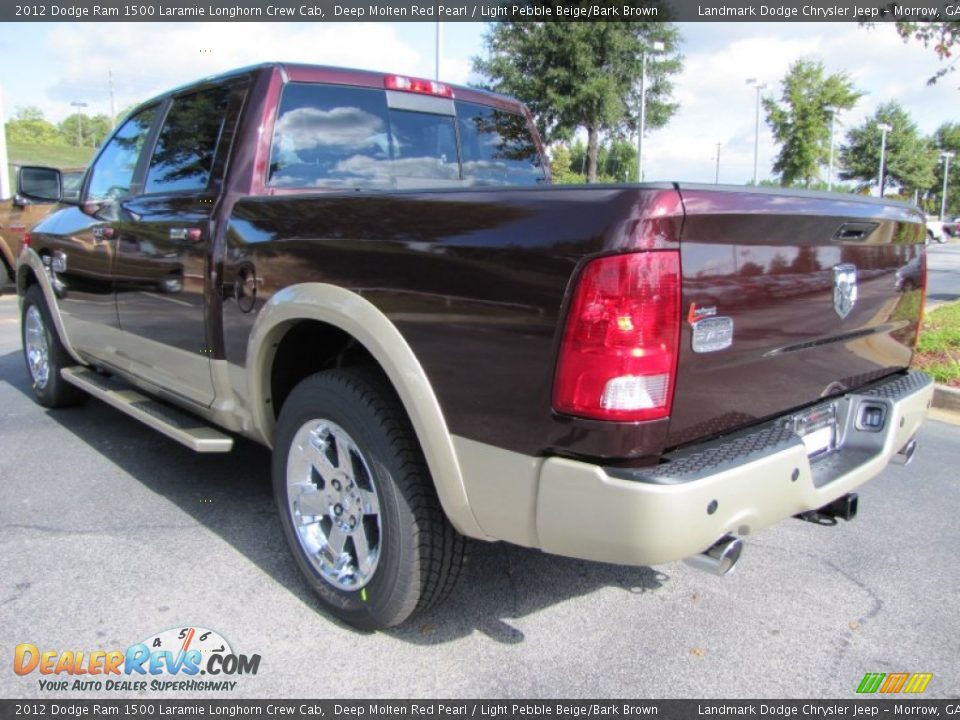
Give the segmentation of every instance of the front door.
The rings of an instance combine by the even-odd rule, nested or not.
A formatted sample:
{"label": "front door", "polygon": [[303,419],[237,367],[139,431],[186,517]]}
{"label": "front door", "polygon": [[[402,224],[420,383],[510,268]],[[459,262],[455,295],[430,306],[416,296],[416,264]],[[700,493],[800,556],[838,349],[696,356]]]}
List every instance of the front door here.
{"label": "front door", "polygon": [[136,178],[141,153],[148,141],[159,106],[153,105],[139,111],[124,122],[98,154],[91,167],[81,205],[64,208],[58,215],[43,249],[44,261],[51,270],[54,287],[67,332],[74,347],[92,357],[111,362],[119,331],[112,274],[117,245],[117,225],[122,213],[122,202],[137,191]]}

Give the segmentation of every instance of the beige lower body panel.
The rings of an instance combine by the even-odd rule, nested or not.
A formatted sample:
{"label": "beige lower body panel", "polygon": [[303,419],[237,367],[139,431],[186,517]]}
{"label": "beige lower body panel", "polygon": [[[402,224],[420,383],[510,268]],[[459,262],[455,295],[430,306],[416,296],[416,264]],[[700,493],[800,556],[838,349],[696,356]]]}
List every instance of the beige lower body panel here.
{"label": "beige lower body panel", "polygon": [[815,510],[850,492],[881,472],[895,454],[915,436],[926,416],[933,392],[932,382],[906,396],[886,401],[888,414],[884,432],[876,437],[876,450],[868,460],[816,487],[814,473],[802,444],[691,481],[670,485],[615,478],[595,464],[562,458],[536,459],[488,448],[485,456],[471,442],[456,438],[458,454],[474,462],[464,462],[467,491],[477,520],[490,536],[565,556],[628,565],[652,565],[678,560],[703,552],[726,534],[746,536],[798,513]]}

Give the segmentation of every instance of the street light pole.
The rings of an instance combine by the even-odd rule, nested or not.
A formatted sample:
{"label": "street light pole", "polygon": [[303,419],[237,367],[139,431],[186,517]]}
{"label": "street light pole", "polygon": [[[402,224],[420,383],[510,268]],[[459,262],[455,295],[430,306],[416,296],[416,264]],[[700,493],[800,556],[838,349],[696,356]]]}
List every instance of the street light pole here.
{"label": "street light pole", "polygon": [[749,85],[755,87],[756,91],[755,124],[755,143],[754,152],[753,183],[754,187],[758,185],[758,167],[759,145],[760,119],[760,109],[761,91],[767,88],[766,83],[761,83],[755,78],[750,78],[745,82]]}
{"label": "street light pole", "polygon": [[885,123],[881,123],[877,126],[881,131],[881,147],[878,182],[879,188],[879,197],[883,198],[884,192],[884,168],[885,154],[886,136],[888,132],[892,130],[892,126]]}
{"label": "street light pole", "polygon": [[[644,47],[641,53],[641,71],[640,108],[640,117],[637,144],[637,182],[643,182],[643,137],[645,130],[646,100],[646,65],[648,48]],[[655,41],[650,46],[649,51],[654,52],[662,52],[665,47],[663,42]]]}
{"label": "street light pole", "polygon": [[836,116],[840,109],[834,106],[825,106],[824,111],[829,112],[831,116],[830,137],[829,163],[828,168],[828,191],[832,191],[833,185],[834,162],[835,150],[835,130]]}
{"label": "street light pole", "polygon": [[440,81],[440,69],[442,49],[442,23],[437,20],[435,28],[435,80]]}
{"label": "street light pole", "polygon": [[715,184],[719,184],[720,159],[721,143],[718,142],[717,145],[716,163],[715,178]]}
{"label": "street light pole", "polygon": [[[78,109],[77,116],[78,114],[77,137],[77,148],[81,147],[82,139],[82,114]],[[79,108],[84,108],[88,106],[88,104],[84,102],[75,102],[77,101],[69,103],[74,107]]]}
{"label": "street light pole", "polygon": [[940,156],[944,161],[944,180],[942,194],[940,217],[941,222],[945,221],[946,211],[949,165],[950,159],[954,157],[955,153],[951,151],[945,151],[940,154]]}

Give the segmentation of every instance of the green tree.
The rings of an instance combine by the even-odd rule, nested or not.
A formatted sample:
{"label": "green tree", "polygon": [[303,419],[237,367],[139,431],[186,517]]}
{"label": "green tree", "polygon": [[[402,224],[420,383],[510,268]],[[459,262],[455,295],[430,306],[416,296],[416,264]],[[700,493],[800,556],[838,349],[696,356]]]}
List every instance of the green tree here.
{"label": "green tree", "polygon": [[59,123],[58,128],[66,143],[73,146],[78,146],[78,136],[80,147],[97,147],[111,130],[111,124],[108,116],[101,114],[90,116],[80,113],[74,113]]}
{"label": "green tree", "polygon": [[[951,58],[953,48],[960,43],[960,20],[940,22],[914,22],[900,21],[896,23],[897,31],[904,40],[914,39],[923,43],[925,47],[933,47],[934,51],[941,60],[947,60]],[[928,84],[932,84],[945,74],[955,69],[956,60],[952,60],[947,67],[942,68],[932,77],[928,79]]]}
{"label": "green tree", "polygon": [[774,171],[780,175],[782,185],[789,186],[800,183],[808,187],[820,177],[822,167],[829,161],[829,150],[831,113],[827,108],[851,109],[862,95],[843,72],[827,75],[822,62],[810,59],[800,59],[791,66],[782,83],[781,97],[779,101],[769,98],[763,100],[767,120],[781,149],[774,164]]}
{"label": "green tree", "polygon": [[955,155],[950,159],[947,192],[947,216],[951,218],[960,216],[960,123],[948,123],[943,124],[934,132],[933,141],[937,151],[937,161],[933,192],[936,204],[934,212],[939,214],[943,188],[944,161],[938,156],[941,152],[950,151]]}
{"label": "green tree", "polygon": [[887,123],[892,129],[887,133],[884,163],[884,184],[894,183],[903,195],[911,195],[915,190],[924,195],[934,186],[937,152],[932,140],[922,136],[907,112],[897,102],[889,102],[880,106],[873,115],[861,125],[850,129],[847,135],[847,141],[840,149],[841,167],[840,178],[858,181],[861,189],[871,186],[878,178],[882,134],[878,124]]}
{"label": "green tree", "polygon": [[35,107],[29,106],[27,107],[18,107],[15,112],[14,118],[5,124],[6,138],[8,143],[19,143],[45,145],[61,145],[65,144],[56,127],[44,118],[43,112]]}
{"label": "green tree", "polygon": [[[587,132],[587,159],[585,171],[588,182],[597,181],[600,135],[635,132],[639,125],[641,53],[655,42],[664,42],[664,53],[647,53],[647,129],[663,127],[676,110],[678,105],[671,101],[672,85],[669,78],[682,69],[682,60],[677,50],[679,34],[675,26],[669,23],[617,22],[613,23],[535,22],[506,21],[492,24],[484,38],[486,58],[474,58],[474,70],[486,79],[485,84],[491,89],[516,96],[530,107],[542,135],[547,142],[569,141],[579,128]],[[556,0],[541,0],[540,5],[556,6]]]}
{"label": "green tree", "polygon": [[555,184],[579,184],[585,181],[584,175],[573,170],[572,159],[570,148],[566,145],[562,143],[558,143],[551,150],[551,173],[552,179]]}
{"label": "green tree", "polygon": [[[637,152],[632,142],[623,138],[613,138],[599,146],[597,154],[597,172],[595,181],[606,183],[616,183],[635,182],[637,175]],[[584,182],[586,178],[586,170],[588,163],[588,155],[587,148],[579,138],[569,151],[570,161],[568,169],[580,179],[574,182]]]}

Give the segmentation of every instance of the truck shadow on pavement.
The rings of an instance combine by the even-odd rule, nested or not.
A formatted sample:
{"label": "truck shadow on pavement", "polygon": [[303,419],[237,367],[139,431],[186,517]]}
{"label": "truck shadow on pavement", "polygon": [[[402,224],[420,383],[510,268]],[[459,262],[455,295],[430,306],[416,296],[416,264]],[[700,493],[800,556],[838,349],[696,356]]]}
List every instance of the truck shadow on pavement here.
{"label": "truck shadow on pavement", "polygon": [[[323,613],[293,563],[280,530],[271,489],[269,451],[254,443],[238,438],[233,451],[227,454],[197,454],[92,397],[82,407],[48,411],[36,405],[36,411],[47,415],[146,488],[168,500],[234,547],[287,591],[318,612],[318,618],[346,627]],[[404,642],[427,645],[441,644],[478,632],[505,644],[522,643],[526,636],[509,622],[604,588],[616,588],[631,594],[648,593],[661,588],[670,577],[648,567],[633,568],[573,560],[503,543],[471,542],[467,564],[448,601],[387,634]],[[0,380],[33,401],[20,351],[0,356]]]}

